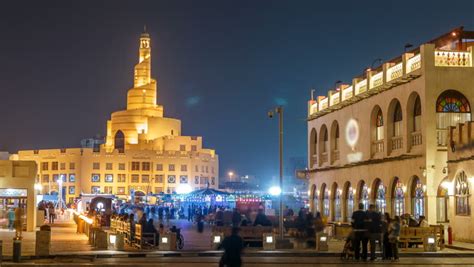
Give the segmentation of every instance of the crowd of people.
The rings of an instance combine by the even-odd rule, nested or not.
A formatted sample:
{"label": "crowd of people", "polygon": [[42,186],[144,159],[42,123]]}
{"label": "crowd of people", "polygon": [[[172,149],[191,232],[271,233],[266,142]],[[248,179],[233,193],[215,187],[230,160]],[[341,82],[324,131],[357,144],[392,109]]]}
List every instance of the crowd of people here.
{"label": "crowd of people", "polygon": [[[382,255],[382,260],[388,260],[399,261],[399,255],[398,251],[401,228],[409,226],[426,227],[430,226],[424,216],[420,216],[418,223],[409,217],[411,216],[396,216],[392,218],[389,213],[382,214],[376,210],[375,205],[371,204],[367,212],[364,209],[364,205],[360,203],[357,211],[354,212],[352,216],[352,225],[353,231],[350,237],[354,251],[356,260],[362,259],[364,261],[368,259],[372,261],[376,260],[376,243],[380,244]],[[368,245],[370,245],[370,259],[368,253]]]}

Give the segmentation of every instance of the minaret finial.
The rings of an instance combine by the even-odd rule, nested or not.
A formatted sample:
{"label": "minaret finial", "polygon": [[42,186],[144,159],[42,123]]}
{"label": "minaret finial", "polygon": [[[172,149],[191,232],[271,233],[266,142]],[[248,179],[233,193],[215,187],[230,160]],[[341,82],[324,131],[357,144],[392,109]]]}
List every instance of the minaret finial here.
{"label": "minaret finial", "polygon": [[143,32],[146,33],[147,33],[146,24],[144,24],[144,26],[143,30],[144,28]]}

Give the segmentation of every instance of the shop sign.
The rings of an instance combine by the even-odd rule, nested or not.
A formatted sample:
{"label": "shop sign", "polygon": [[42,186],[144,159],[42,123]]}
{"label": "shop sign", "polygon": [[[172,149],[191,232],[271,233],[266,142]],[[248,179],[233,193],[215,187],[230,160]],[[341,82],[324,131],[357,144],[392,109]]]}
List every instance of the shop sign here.
{"label": "shop sign", "polygon": [[0,188],[0,197],[26,197],[27,195],[27,189],[14,189],[10,188],[4,189],[6,188]]}

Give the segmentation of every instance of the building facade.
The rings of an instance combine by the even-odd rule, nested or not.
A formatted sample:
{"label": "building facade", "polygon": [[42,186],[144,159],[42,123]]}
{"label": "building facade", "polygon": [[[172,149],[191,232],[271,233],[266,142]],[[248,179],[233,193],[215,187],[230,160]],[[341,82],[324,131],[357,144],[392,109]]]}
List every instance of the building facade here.
{"label": "building facade", "polygon": [[418,217],[424,214],[430,223],[443,223],[448,221],[446,214],[440,211],[448,209],[448,203],[439,200],[438,191],[447,173],[448,145],[448,127],[471,120],[471,104],[474,100],[474,68],[472,63],[474,33],[458,28],[373,69],[367,69],[363,75],[355,78],[348,84],[342,84],[324,96],[308,101],[308,170],[310,205],[313,212],[319,211],[331,221],[349,222],[353,212],[361,202],[366,207],[374,203],[379,211],[389,213],[393,216],[408,213]]}
{"label": "building facade", "polygon": [[447,175],[442,181],[437,191],[438,201],[444,204],[448,208],[437,211],[442,213],[446,217],[453,229],[453,239],[463,241],[470,241],[474,240],[474,228],[465,226],[471,226],[474,222],[474,216],[470,210],[474,203],[470,193],[473,192],[474,174],[474,122],[467,122],[450,128],[450,136],[448,150],[448,154]]}
{"label": "building facade", "polygon": [[8,222],[9,212],[13,212],[18,208],[22,208],[22,218],[23,230],[30,231],[34,231],[36,227],[36,204],[35,181],[37,170],[37,165],[31,161],[20,161],[0,160],[0,228],[8,228]]}
{"label": "building facade", "polygon": [[128,196],[133,190],[136,196],[162,192],[171,193],[183,187],[197,189],[205,187],[218,188],[219,166],[218,156],[214,150],[203,148],[202,136],[181,136],[181,121],[177,119],[164,117],[164,107],[157,104],[157,83],[151,76],[151,40],[148,33],[142,33],[139,42],[139,61],[134,70],[134,87],[128,90],[126,110],[113,112],[107,123],[105,143],[95,142],[91,145],[80,148],[29,150],[19,151],[17,156],[18,160],[34,160],[39,166],[37,179],[43,186],[43,193],[57,193],[59,184],[57,180],[62,179],[64,201],[70,202],[81,193],[108,193],[120,196]]}

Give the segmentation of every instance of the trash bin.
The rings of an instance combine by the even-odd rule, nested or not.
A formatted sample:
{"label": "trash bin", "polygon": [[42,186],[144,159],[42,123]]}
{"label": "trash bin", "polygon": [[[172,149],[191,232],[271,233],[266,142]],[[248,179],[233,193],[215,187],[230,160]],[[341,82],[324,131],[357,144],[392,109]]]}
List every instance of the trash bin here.
{"label": "trash bin", "polygon": [[115,249],[118,250],[124,250],[125,241],[125,237],[124,234],[120,233],[117,233],[116,236],[115,245]]}
{"label": "trash bin", "polygon": [[169,232],[171,233],[166,233],[162,235],[160,235],[159,246],[159,250],[169,251],[176,250],[176,233],[175,233]]}
{"label": "trash bin", "polygon": [[50,255],[51,245],[51,231],[45,230],[41,230],[36,232],[35,249],[35,255],[38,256],[48,256]]}
{"label": "trash bin", "polygon": [[328,251],[328,235],[322,232],[320,232],[316,234],[316,250],[319,251]]}
{"label": "trash bin", "polygon": [[21,239],[15,238],[13,240],[13,262],[20,262],[21,256]]}

